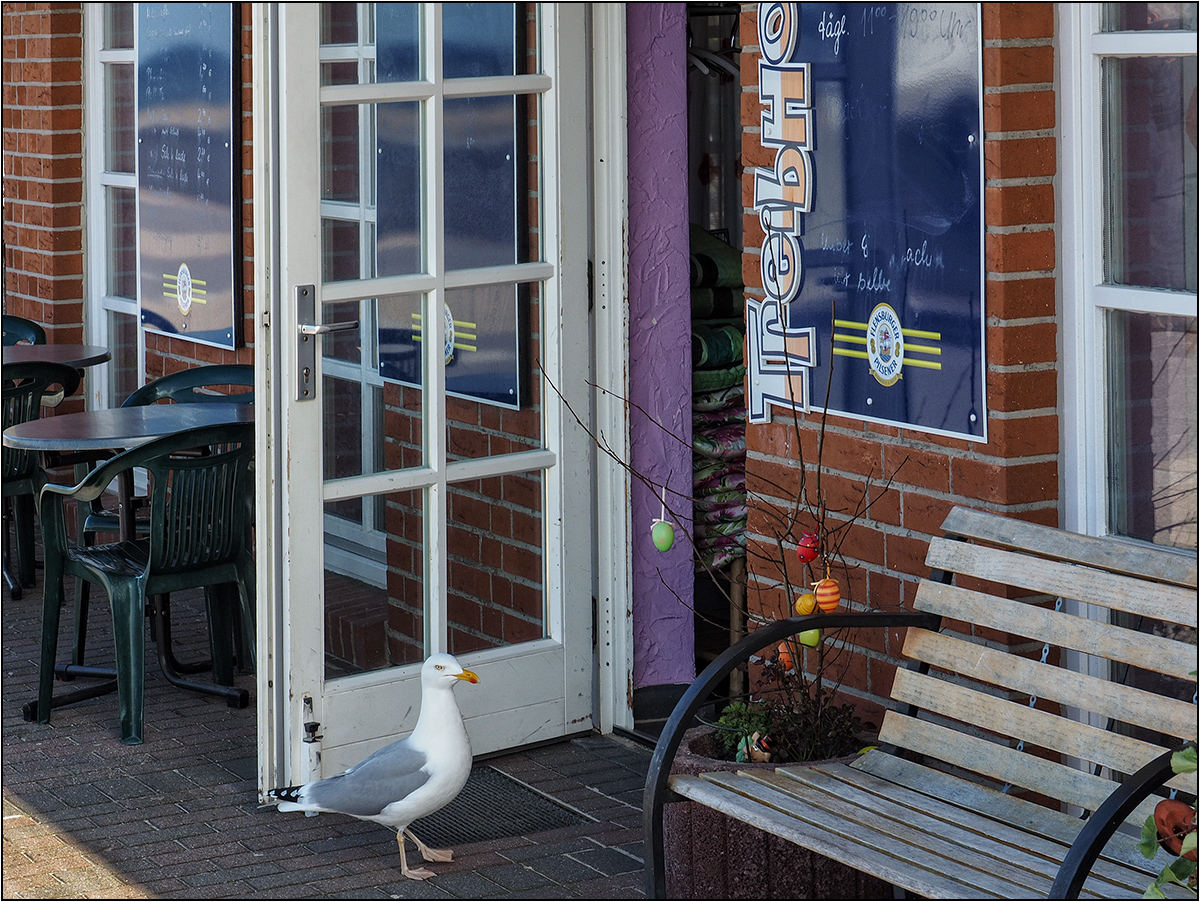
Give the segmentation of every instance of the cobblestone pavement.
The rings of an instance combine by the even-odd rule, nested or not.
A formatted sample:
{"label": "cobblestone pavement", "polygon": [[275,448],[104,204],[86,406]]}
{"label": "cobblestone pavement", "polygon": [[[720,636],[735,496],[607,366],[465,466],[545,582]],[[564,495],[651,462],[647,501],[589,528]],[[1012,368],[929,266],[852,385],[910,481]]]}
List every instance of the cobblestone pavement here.
{"label": "cobblestone pavement", "polygon": [[[250,708],[231,710],[224,701],[175,688],[157,671],[152,643],[147,642],[146,739],[139,747],[119,744],[116,696],[111,694],[54,710],[49,726],[24,722],[21,707],[36,695],[41,599],[40,583],[18,601],[4,600],[2,651],[3,701],[0,773],[3,785],[3,898],[362,898],[433,899],[642,898],[641,794],[651,749],[623,736],[586,735],[552,745],[489,759],[484,763],[586,816],[584,824],[455,846],[454,862],[429,865],[438,876],[423,882],[401,878],[394,834],[385,828],[334,814],[308,818],[259,806],[256,789],[254,688],[252,675],[237,678],[252,693]],[[202,629],[196,599],[172,599],[181,659],[196,658]],[[102,593],[93,606],[88,663],[101,666],[112,660],[107,605]],[[70,616],[65,616],[59,658],[67,646]],[[56,693],[73,687],[58,682]]]}

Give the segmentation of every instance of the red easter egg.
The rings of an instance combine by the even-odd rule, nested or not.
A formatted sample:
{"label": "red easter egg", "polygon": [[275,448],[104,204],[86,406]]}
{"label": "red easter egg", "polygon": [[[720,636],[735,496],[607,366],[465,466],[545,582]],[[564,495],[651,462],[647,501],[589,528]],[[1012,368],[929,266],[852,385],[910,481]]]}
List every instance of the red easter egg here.
{"label": "red easter egg", "polygon": [[797,556],[802,563],[809,563],[816,559],[819,551],[819,537],[813,533],[805,532],[799,537],[797,548]]}
{"label": "red easter egg", "polygon": [[824,578],[816,584],[815,591],[818,605],[823,612],[830,613],[838,608],[841,598],[840,586],[837,581],[831,578]]}

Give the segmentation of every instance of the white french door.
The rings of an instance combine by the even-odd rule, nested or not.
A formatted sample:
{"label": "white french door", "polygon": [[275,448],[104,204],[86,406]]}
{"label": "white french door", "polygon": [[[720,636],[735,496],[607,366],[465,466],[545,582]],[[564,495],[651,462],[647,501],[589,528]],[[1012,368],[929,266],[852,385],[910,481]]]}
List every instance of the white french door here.
{"label": "white french door", "polygon": [[592,713],[593,480],[588,436],[575,417],[588,421],[587,178],[584,11],[573,4],[255,4],[255,291],[265,315],[255,356],[269,390],[260,422],[260,496],[276,499],[269,516],[258,515],[260,584],[259,664],[260,778],[265,786],[335,773],[411,730],[419,710],[419,664],[428,654],[449,650],[480,675],[481,684],[456,691],[477,754],[590,729]]}

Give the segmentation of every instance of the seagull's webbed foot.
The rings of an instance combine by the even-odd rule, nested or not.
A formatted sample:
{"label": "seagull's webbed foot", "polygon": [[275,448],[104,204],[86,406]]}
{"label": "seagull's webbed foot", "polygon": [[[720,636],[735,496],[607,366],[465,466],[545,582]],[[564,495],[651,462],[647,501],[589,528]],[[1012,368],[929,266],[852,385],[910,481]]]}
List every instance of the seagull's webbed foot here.
{"label": "seagull's webbed foot", "polygon": [[404,835],[408,830],[403,830],[397,833],[397,839],[401,861],[402,875],[410,879],[423,880],[436,876],[433,872],[425,868],[417,868],[411,869],[407,866],[404,842]]}
{"label": "seagull's webbed foot", "polygon": [[424,844],[410,829],[406,828],[402,831],[406,835],[414,842],[425,861],[450,862],[453,858],[453,851],[448,849],[433,849]]}

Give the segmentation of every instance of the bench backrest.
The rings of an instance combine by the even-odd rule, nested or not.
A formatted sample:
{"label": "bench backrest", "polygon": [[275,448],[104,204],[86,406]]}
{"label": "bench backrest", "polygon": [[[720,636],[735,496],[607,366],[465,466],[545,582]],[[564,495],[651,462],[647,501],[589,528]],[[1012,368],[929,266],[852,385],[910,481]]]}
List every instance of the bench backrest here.
{"label": "bench backrest", "polygon": [[[1115,540],[1094,538],[957,507],[942,525],[947,536],[932,540],[926,560],[936,577],[921,581],[914,605],[944,618],[941,632],[909,629],[903,653],[912,661],[928,665],[928,672],[898,670],[891,698],[919,710],[888,711],[883,722],[881,741],[1026,797],[1094,810],[1114,788],[1114,777],[1131,774],[1163,751],[1197,735],[1196,681],[1197,557]],[[1174,779],[1173,786],[1195,793],[1195,774]],[[1148,801],[1130,819],[1139,825],[1154,804]]]}

